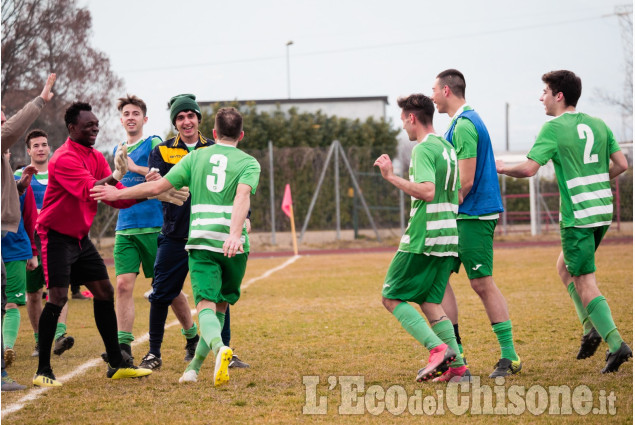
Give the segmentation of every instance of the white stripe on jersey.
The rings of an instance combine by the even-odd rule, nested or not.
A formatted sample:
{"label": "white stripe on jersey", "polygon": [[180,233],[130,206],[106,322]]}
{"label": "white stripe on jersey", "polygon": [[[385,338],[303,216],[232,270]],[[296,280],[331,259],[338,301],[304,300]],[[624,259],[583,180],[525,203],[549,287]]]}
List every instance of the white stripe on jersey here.
{"label": "white stripe on jersey", "polygon": [[410,217],[413,217],[417,211],[418,209],[416,206],[415,208],[411,208],[410,215]]}
{"label": "white stripe on jersey", "polygon": [[233,205],[227,206],[220,205],[202,204],[193,204],[191,207],[191,213],[230,213],[231,215],[233,209]]}
{"label": "white stripe on jersey", "polygon": [[[199,250],[204,250],[216,252],[220,253],[224,253],[223,249],[222,248],[218,248],[207,245],[190,245],[192,244],[184,246],[186,247],[184,248],[189,251],[190,249]],[[238,252],[237,250],[236,254],[244,254],[244,252]]]}
{"label": "white stripe on jersey", "polygon": [[458,205],[457,205],[450,203],[438,203],[436,204],[426,204],[426,213],[431,214],[429,213],[450,212],[458,213]]}
{"label": "white stripe on jersey", "polygon": [[[224,242],[230,235],[227,233],[218,232],[202,230],[190,230],[190,239],[198,238],[215,240]],[[240,239],[240,243],[245,243],[245,238],[243,234]]]}
{"label": "white stripe on jersey", "polygon": [[442,236],[440,237],[430,238],[426,238],[425,243],[426,246],[444,245],[453,244],[458,244],[458,236]]}
{"label": "white stripe on jersey", "polygon": [[613,210],[613,205],[591,207],[578,211],[574,211],[574,217],[577,219],[585,218],[590,216],[606,214],[612,214]]}
{"label": "white stripe on jersey", "polygon": [[403,235],[400,241],[400,243],[409,244],[410,242],[410,235]]}
{"label": "white stripe on jersey", "polygon": [[591,192],[584,192],[577,195],[571,197],[572,202],[575,204],[590,200],[605,198],[609,198],[612,197],[612,193],[611,189],[604,189]]}
{"label": "white stripe on jersey", "polygon": [[600,173],[602,174],[589,175],[591,176],[578,177],[567,181],[567,187],[570,189],[582,185],[588,185],[594,183],[606,182],[610,181],[608,173]]}
{"label": "white stripe on jersey", "polygon": [[605,221],[601,222],[597,222],[585,225],[581,225],[575,226],[573,227],[580,228],[588,228],[604,226],[610,226],[612,222],[610,221]]}
{"label": "white stripe on jersey", "polygon": [[429,230],[437,230],[442,229],[455,228],[457,227],[455,219],[447,219],[449,220],[444,220],[428,221],[426,224],[426,229]]}
{"label": "white stripe on jersey", "polygon": [[212,224],[218,224],[226,226],[230,226],[231,224],[231,219],[221,218],[198,218],[194,220],[193,220],[191,224],[192,227],[209,225]]}

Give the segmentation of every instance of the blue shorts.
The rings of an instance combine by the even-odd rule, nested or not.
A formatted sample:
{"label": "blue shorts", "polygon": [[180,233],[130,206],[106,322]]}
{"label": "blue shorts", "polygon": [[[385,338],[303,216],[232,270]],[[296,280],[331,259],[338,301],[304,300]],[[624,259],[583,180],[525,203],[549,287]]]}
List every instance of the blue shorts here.
{"label": "blue shorts", "polygon": [[154,268],[154,279],[152,285],[153,290],[149,297],[150,302],[171,303],[180,293],[183,288],[184,282],[189,271],[188,262],[188,253],[185,249],[186,239],[172,239],[160,233],[157,239],[158,246]]}

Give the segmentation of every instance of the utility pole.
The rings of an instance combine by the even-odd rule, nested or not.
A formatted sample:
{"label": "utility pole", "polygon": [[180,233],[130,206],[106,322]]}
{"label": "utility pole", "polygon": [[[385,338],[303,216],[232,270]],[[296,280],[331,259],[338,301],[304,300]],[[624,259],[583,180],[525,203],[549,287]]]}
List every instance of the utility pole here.
{"label": "utility pole", "polygon": [[286,43],[286,52],[287,72],[287,87],[288,99],[291,99],[290,84],[290,70],[289,51],[289,47],[294,44],[294,42],[290,40]]}

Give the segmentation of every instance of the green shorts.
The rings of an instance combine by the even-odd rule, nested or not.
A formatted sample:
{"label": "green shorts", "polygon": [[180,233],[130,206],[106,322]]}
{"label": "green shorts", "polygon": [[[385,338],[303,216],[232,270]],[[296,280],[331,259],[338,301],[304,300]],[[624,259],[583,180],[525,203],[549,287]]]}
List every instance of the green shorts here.
{"label": "green shorts", "polygon": [[157,242],[158,232],[129,235],[116,234],[115,238],[114,253],[115,271],[117,276],[122,274],[131,273],[139,273],[139,265],[143,265],[143,271],[146,278],[154,278],[154,266],[157,250]]}
{"label": "green shorts", "polygon": [[383,287],[382,294],[384,298],[399,300],[421,304],[425,302],[440,304],[443,299],[447,283],[452,270],[457,267],[458,261],[457,257],[439,257],[398,251],[393,258],[387,272]]}
{"label": "green shorts", "polygon": [[38,267],[33,270],[26,270],[26,293],[34,293],[46,287],[46,282],[44,274],[40,256],[38,254]]}
{"label": "green shorts", "polygon": [[5,264],[7,281],[6,284],[6,297],[7,303],[14,303],[18,305],[25,305],[26,301],[26,260],[18,260],[4,263]]}
{"label": "green shorts", "polygon": [[469,279],[476,279],[493,275],[493,243],[494,231],[498,220],[461,219],[457,221],[457,227],[459,235],[458,249],[459,263],[453,271],[458,273],[462,262]]}
{"label": "green shorts", "polygon": [[569,227],[561,228],[561,240],[565,265],[569,273],[573,276],[579,276],[592,273],[596,271],[596,267],[594,261],[595,253],[608,229],[610,226],[602,226],[598,227],[584,228]]}
{"label": "green shorts", "polygon": [[196,306],[202,300],[217,302],[227,302],[232,305],[240,298],[240,286],[245,273],[248,256],[248,253],[237,255],[231,258],[226,257],[221,253],[198,249],[193,249],[189,251],[189,257],[188,262],[193,292]]}

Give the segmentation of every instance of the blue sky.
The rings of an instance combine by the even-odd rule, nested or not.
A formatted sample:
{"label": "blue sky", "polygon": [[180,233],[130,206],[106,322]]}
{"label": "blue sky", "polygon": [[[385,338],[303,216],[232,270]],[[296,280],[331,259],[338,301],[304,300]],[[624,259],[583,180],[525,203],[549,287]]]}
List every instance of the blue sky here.
{"label": "blue sky", "polygon": [[[84,0],[79,3],[88,7],[93,17],[93,45],[110,56],[114,71],[124,79],[126,91],[144,98],[149,107],[146,134],[164,135],[170,128],[167,100],[175,94],[194,93],[199,100],[283,98],[287,96],[286,42],[290,40],[290,89],[292,97],[389,96],[388,115],[395,127],[400,126],[396,97],[416,92],[430,94],[435,75],[445,68],[457,68],[465,74],[467,82],[466,100],[483,116],[491,134],[495,151],[505,148],[505,103],[510,102],[510,146],[512,151],[528,151],[546,116],[538,99],[543,87],[540,77],[545,72],[556,69],[569,69],[581,76],[584,90],[577,110],[604,118],[620,140],[633,138],[624,129],[620,110],[599,100],[597,92],[623,96],[625,63],[621,29],[614,12],[616,5],[625,4],[623,0],[538,0],[527,2],[457,0],[452,2],[413,1],[409,2],[368,1],[265,1],[245,0],[238,2],[143,0]],[[448,116],[434,116],[437,133],[443,133],[448,123]],[[100,144],[110,147],[114,142],[101,140]]]}

